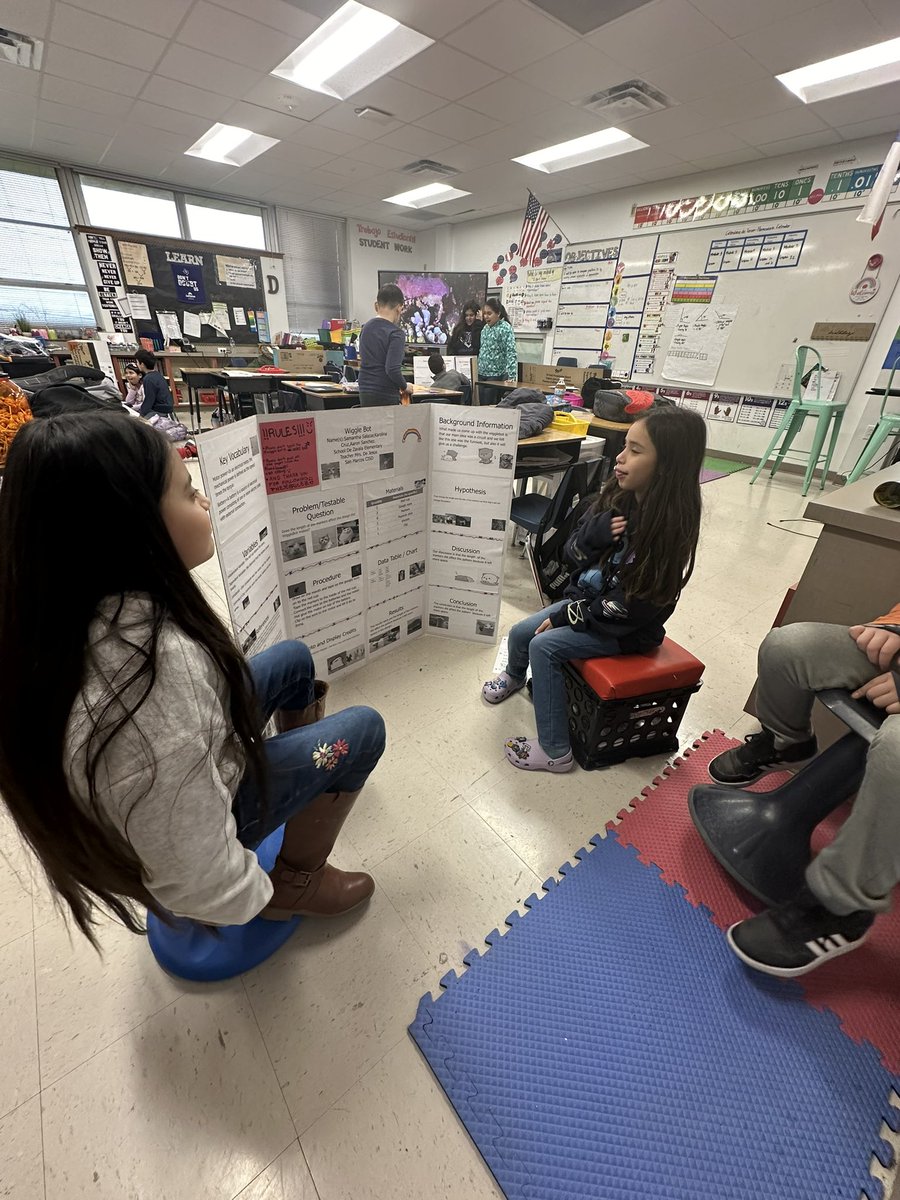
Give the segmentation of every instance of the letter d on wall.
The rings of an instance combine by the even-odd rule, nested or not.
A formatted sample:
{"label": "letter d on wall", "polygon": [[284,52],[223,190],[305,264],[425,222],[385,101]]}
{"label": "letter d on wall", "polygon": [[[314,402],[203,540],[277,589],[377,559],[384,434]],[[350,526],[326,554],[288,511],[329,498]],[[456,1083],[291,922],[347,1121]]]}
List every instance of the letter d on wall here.
{"label": "letter d on wall", "polygon": [[266,276],[267,284],[267,293],[270,295],[275,295],[279,293],[280,289],[280,280],[274,275],[270,274]]}

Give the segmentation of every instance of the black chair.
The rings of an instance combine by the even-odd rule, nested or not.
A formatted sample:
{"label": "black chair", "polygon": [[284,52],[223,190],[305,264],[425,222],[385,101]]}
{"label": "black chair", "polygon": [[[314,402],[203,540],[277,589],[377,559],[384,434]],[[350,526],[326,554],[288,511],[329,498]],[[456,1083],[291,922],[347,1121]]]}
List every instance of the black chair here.
{"label": "black chair", "polygon": [[577,367],[578,365],[577,358],[573,357],[559,357],[556,361],[556,367]]}
{"label": "black chair", "polygon": [[[539,595],[551,602],[560,599],[570,571],[562,559],[562,549],[580,512],[583,502],[598,486],[602,463],[595,460],[575,463],[566,470],[553,497],[536,497],[533,493],[514,498],[511,507],[511,520],[528,530],[525,546]],[[547,501],[544,510],[533,530],[524,522],[534,514],[526,509],[520,522],[516,514],[516,505],[533,499]]]}
{"label": "black chair", "polygon": [[847,733],[779,788],[768,792],[755,792],[712,784],[696,785],[689,794],[689,811],[699,834],[720,865],[750,893],[770,907],[791,898],[803,886],[806,868],[811,860],[811,838],[816,826],[856,792],[864,775],[867,749],[886,715],[866,702],[853,700],[843,688],[820,691],[816,698],[848,727]]}

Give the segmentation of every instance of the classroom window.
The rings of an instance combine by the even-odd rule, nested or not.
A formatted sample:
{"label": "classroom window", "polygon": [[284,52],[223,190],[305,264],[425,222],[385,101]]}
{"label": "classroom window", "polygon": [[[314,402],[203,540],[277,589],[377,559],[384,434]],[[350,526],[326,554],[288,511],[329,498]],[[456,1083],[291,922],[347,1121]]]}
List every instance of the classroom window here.
{"label": "classroom window", "polygon": [[90,224],[102,228],[178,238],[182,236],[177,207],[173,193],[124,182],[79,175],[79,181]]}
{"label": "classroom window", "polygon": [[53,167],[10,159],[0,159],[0,321],[5,325],[22,319],[34,326],[77,328],[94,325],[95,321],[58,181]]}
{"label": "classroom window", "polygon": [[210,200],[198,197],[186,196],[185,203],[189,229],[187,234],[195,240],[234,246],[254,248],[264,250],[266,246],[262,213],[258,207]]}
{"label": "classroom window", "polygon": [[290,330],[294,332],[311,332],[319,328],[323,319],[343,315],[345,258],[345,220],[278,207],[276,213],[280,249],[284,255],[285,289]]}

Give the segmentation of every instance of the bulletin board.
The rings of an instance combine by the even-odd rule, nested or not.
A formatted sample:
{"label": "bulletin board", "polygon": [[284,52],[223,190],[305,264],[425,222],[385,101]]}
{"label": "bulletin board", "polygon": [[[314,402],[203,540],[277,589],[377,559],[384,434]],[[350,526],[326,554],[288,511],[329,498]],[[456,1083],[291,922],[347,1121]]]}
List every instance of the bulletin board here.
{"label": "bulletin board", "polygon": [[148,336],[165,342],[186,339],[192,342],[230,341],[248,346],[271,340],[266,305],[267,278],[260,257],[273,258],[270,253],[174,239],[164,239],[79,226],[76,231],[84,246],[101,308],[112,331],[139,339]]}
{"label": "bulletin board", "polygon": [[[787,395],[796,345],[806,343],[818,348],[829,371],[841,374],[833,399],[848,399],[868,350],[869,340],[816,340],[813,326],[851,327],[880,322],[900,272],[900,260],[884,236],[872,243],[869,226],[856,222],[858,208],[819,210],[805,205],[768,219],[691,225],[567,247],[555,327],[554,355],[569,352],[583,366],[597,361],[601,349],[612,357],[614,373],[648,384],[714,387],[723,393]],[[697,378],[696,357],[703,342],[718,343],[712,378]],[[706,328],[691,339],[702,313]],[[885,259],[876,268],[869,264],[875,252]],[[888,231],[895,204],[891,205],[884,222]]]}

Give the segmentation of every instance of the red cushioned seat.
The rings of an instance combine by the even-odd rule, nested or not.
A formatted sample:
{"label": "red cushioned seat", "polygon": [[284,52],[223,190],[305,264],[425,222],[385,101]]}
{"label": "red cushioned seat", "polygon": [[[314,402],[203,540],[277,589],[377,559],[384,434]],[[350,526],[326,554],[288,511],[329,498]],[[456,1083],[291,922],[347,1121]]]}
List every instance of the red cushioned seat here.
{"label": "red cushioned seat", "polygon": [[571,664],[599,697],[606,700],[622,699],[691,686],[698,682],[704,672],[704,664],[677,643],[667,637],[657,649],[646,654],[626,655],[594,658],[587,660],[573,660]]}

